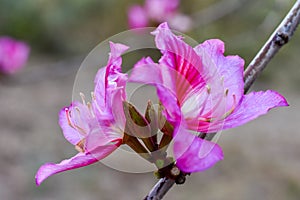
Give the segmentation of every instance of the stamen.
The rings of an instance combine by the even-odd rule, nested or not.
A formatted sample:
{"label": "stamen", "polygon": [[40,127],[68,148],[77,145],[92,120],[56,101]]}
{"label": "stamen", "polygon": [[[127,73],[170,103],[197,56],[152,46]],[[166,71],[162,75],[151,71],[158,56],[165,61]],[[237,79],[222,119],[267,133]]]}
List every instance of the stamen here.
{"label": "stamen", "polygon": [[202,115],[203,111],[204,111],[206,106],[207,106],[207,102],[208,102],[209,95],[208,94],[205,98],[204,102],[201,109],[199,113],[199,115]]}
{"label": "stamen", "polygon": [[84,138],[78,142],[75,146],[75,149],[80,152],[83,153],[85,152],[84,147],[84,146],[86,139]]}
{"label": "stamen", "polygon": [[74,125],[78,131],[84,135],[86,135],[87,134],[85,130],[79,126],[75,124]]}
{"label": "stamen", "polygon": [[210,85],[206,85],[208,95],[209,93],[210,95],[211,89]]}
{"label": "stamen", "polygon": [[232,114],[235,109],[237,104],[236,100],[236,96],[237,95],[233,94],[233,101],[234,99],[233,105],[229,111],[225,113],[222,117],[222,119],[224,119],[230,115],[231,114]]}
{"label": "stamen", "polygon": [[71,121],[70,114],[71,111],[67,108],[65,108],[65,111],[67,119],[69,126],[75,129],[75,128],[72,123]]}
{"label": "stamen", "polygon": [[96,98],[94,92],[91,92],[91,94],[92,100],[96,100]]}
{"label": "stamen", "polygon": [[[220,97],[218,101],[214,106],[211,110],[210,108],[210,112],[209,110],[206,114],[203,115],[205,116],[209,116],[213,114],[215,110],[216,111],[222,104],[222,101],[225,99],[222,97]],[[217,117],[208,117],[206,118],[211,120],[208,122],[211,122],[217,119]]]}
{"label": "stamen", "polygon": [[[81,113],[79,107],[75,106],[75,111],[76,109],[77,115],[78,117],[73,119],[75,120],[76,123],[77,121],[78,125],[79,123],[83,123],[81,116]],[[75,127],[76,125],[74,122]],[[78,119],[79,118],[79,121]]]}
{"label": "stamen", "polygon": [[93,118],[94,117],[95,117],[94,113],[92,109],[92,106],[90,102],[88,102],[87,105],[89,111]]}
{"label": "stamen", "polygon": [[[219,119],[217,120],[223,120],[231,114],[232,114],[234,110],[236,107],[237,102],[236,101],[236,95],[233,95],[234,102],[232,108],[227,112]],[[214,117],[199,117],[198,119],[199,121],[208,122],[212,122],[218,119]],[[217,109],[218,105],[220,105],[221,102],[219,101],[212,110],[213,110]],[[211,113],[212,112],[208,112],[208,113],[205,114],[207,115]]]}
{"label": "stamen", "polygon": [[79,115],[80,115],[80,111],[79,107],[76,106],[75,108]]}
{"label": "stamen", "polygon": [[87,106],[89,110],[90,112],[91,110],[91,103],[89,102],[87,102]]}
{"label": "stamen", "polygon": [[[67,108],[65,108],[66,118],[67,116],[68,125],[72,128],[78,131],[84,135],[85,135],[87,134],[85,130],[77,125],[72,123],[71,118],[71,111]],[[75,107],[76,111],[78,111],[80,114],[79,108]]]}
{"label": "stamen", "polygon": [[200,121],[206,122],[210,122],[214,119],[210,118],[200,117],[197,119]]}
{"label": "stamen", "polygon": [[97,110],[101,112],[101,109],[96,100],[96,98],[94,92],[91,92],[91,95],[94,102],[93,102]]}
{"label": "stamen", "polygon": [[80,92],[79,94],[80,94],[83,104],[86,105],[85,96],[84,94]]}
{"label": "stamen", "polygon": [[227,98],[228,92],[229,94],[229,89],[227,88],[225,91],[225,95]]}

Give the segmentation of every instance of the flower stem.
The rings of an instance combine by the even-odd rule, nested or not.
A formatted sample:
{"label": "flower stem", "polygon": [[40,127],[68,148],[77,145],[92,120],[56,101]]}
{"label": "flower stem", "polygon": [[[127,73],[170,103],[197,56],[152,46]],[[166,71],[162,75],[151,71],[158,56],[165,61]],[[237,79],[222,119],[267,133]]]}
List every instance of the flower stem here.
{"label": "flower stem", "polygon": [[143,158],[149,161],[150,162],[152,162],[152,157],[147,150],[140,142],[137,138],[126,133],[124,133],[123,142],[125,144],[126,144]]}
{"label": "flower stem", "polygon": [[[245,70],[244,75],[245,86],[244,87],[244,93],[248,93],[247,92],[253,84],[256,79],[261,73],[264,69],[281,47],[287,43],[291,38],[299,23],[300,19],[300,0],[297,0],[294,5],[286,16],[277,28],[270,37],[262,48],[257,54],[252,61]],[[143,200],[161,200],[174,184],[176,181],[165,177],[160,179],[154,186],[147,196]]]}
{"label": "flower stem", "polygon": [[146,139],[151,143],[151,145],[149,149],[150,152],[154,152],[154,151],[158,150],[157,135],[158,129],[157,114],[155,110],[154,109],[153,104],[149,99],[147,106],[145,114],[145,118],[149,124],[150,125],[151,133],[150,137]]}

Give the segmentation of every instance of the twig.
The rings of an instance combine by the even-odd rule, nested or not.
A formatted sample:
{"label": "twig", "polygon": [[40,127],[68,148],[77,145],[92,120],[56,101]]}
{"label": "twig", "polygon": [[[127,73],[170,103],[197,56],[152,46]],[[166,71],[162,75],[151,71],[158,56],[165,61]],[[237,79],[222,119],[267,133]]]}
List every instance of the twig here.
{"label": "twig", "polygon": [[299,23],[300,19],[300,0],[297,0],[292,8],[286,16],[282,22],[273,33],[265,44],[248,66],[244,73],[244,77],[245,85],[244,87],[245,93],[248,91],[256,79],[261,73],[272,58],[278,51],[278,50],[290,40]]}
{"label": "twig", "polygon": [[163,198],[165,194],[169,191],[174,184],[175,182],[175,180],[167,178],[161,178],[155,185],[149,193],[144,199],[145,200],[159,200]]}
{"label": "twig", "polygon": [[[274,55],[278,52],[279,49],[289,41],[297,27],[299,23],[300,17],[300,0],[297,0],[292,8],[286,16],[282,22],[277,28],[262,48],[254,58],[245,71],[244,76],[245,84],[244,89],[245,94],[252,85],[257,77],[263,70],[270,61]],[[144,200],[159,200],[163,198],[165,194],[169,191],[172,186],[174,185],[175,181],[167,178],[161,178],[157,183],[152,189],[148,195],[146,196]]]}

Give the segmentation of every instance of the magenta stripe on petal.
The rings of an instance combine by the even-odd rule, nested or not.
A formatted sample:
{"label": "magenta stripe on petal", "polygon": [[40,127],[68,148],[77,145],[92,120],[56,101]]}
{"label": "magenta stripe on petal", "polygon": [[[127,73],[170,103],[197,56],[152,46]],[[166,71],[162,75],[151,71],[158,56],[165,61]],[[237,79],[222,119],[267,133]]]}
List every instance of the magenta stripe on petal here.
{"label": "magenta stripe on petal", "polygon": [[190,86],[197,86],[205,83],[204,78],[206,74],[203,70],[203,66],[199,56],[196,53],[193,48],[184,42],[181,37],[174,35],[169,28],[167,23],[163,23],[151,34],[155,35],[155,41],[157,48],[161,50],[163,54],[162,59],[161,57],[160,63],[168,66],[174,69],[190,83]]}

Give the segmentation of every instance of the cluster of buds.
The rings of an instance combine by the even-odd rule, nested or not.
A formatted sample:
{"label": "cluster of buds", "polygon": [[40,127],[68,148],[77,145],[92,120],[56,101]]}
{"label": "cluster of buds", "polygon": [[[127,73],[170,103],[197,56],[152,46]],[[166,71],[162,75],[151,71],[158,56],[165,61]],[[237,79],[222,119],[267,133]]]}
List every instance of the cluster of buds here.
{"label": "cluster of buds", "polygon": [[123,138],[123,143],[129,146],[137,153],[142,157],[148,161],[154,164],[158,169],[155,173],[156,177],[161,178],[165,177],[173,179],[179,184],[184,183],[186,173],[182,172],[176,165],[173,157],[168,157],[167,150],[172,140],[174,129],[170,122],[167,121],[163,114],[164,107],[159,102],[157,112],[155,109],[153,104],[149,99],[146,109],[144,117],[131,103],[124,101],[123,103],[123,107],[126,120],[125,130]]}

